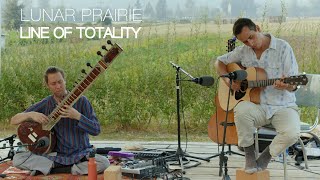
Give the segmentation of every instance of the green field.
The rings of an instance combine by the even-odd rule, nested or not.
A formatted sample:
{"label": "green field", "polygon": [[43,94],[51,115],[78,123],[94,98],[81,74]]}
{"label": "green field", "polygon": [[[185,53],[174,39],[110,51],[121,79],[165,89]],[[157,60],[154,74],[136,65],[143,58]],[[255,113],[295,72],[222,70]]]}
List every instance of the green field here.
{"label": "green field", "polygon": [[[215,58],[225,52],[228,39],[232,37],[232,24],[224,24],[214,21],[200,21],[187,24],[181,24],[173,22],[164,24],[135,24],[143,27],[138,39],[116,39],[112,41],[121,45],[124,51],[113,63],[107,71],[93,85],[85,94],[89,98],[106,133],[118,132],[123,129],[127,131],[154,133],[162,132],[171,134],[176,132],[176,105],[175,70],[168,61],[173,61],[194,76],[211,75],[216,79],[217,75],[214,70],[213,65]],[[85,63],[90,62],[93,66],[100,58],[95,54],[106,41],[105,39],[87,40],[82,40],[75,38],[70,38],[62,41],[52,40],[20,40],[17,32],[7,32],[6,47],[2,52],[1,57],[0,111],[3,128],[12,127],[8,126],[10,117],[26,108],[49,94],[42,81],[42,76],[47,67],[54,65],[65,69],[67,76],[67,86],[70,91],[75,81],[81,77],[81,69],[89,70]],[[281,24],[275,23],[264,23],[262,27],[277,36],[287,40],[292,46],[299,64],[300,72],[315,73],[320,73],[320,38],[319,33],[320,19],[294,19]],[[214,97],[216,93],[216,86],[208,88],[188,82],[182,82],[183,109],[185,125],[190,133],[206,134],[208,121],[215,110]]]}

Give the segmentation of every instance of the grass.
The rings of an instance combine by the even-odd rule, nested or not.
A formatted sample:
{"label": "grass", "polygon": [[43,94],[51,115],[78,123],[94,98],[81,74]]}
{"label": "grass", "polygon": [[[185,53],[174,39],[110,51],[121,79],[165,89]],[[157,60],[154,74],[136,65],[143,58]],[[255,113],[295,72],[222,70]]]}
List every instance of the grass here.
{"label": "grass", "polygon": [[[112,141],[120,140],[123,141],[175,141],[178,139],[177,135],[177,131],[173,132],[169,132],[165,129],[155,131],[148,129],[143,130],[129,129],[120,131],[115,129],[110,129],[110,127],[106,126],[102,126],[101,129],[101,133],[97,136],[91,136],[90,138],[91,140],[100,141],[107,141],[105,140]],[[189,132],[188,135],[188,141],[199,142],[206,142],[211,141],[208,136],[207,132]],[[0,129],[0,138],[4,138],[17,133],[16,131],[16,127],[8,125],[6,125],[1,128]],[[185,129],[181,129],[181,143],[185,143],[186,139],[186,136]]]}
{"label": "grass", "polygon": [[[173,61],[194,76],[211,75],[217,77],[213,65],[215,57],[224,53],[227,40],[232,37],[232,24],[216,24],[208,20],[186,24],[179,24],[175,22],[158,25],[154,24],[144,25],[139,39],[119,39],[114,41],[122,46],[124,51],[113,63],[106,73],[101,76],[85,94],[90,100],[103,127],[102,135],[96,138],[107,139],[144,139],[148,140],[159,139],[176,140],[176,130],[175,71],[168,61]],[[60,42],[52,41],[19,42],[16,33],[12,32],[7,38],[8,45],[2,53],[2,76],[0,80],[0,111],[1,117],[0,121],[4,126],[4,135],[15,131],[14,127],[8,126],[10,117],[50,94],[42,85],[42,74],[49,65],[56,65],[66,70],[68,89],[72,89],[73,82],[81,77],[81,69],[89,70],[85,65],[87,61],[94,65],[100,58],[94,54],[106,40],[81,40],[72,38]],[[301,72],[314,73],[320,73],[319,50],[319,35],[318,31],[320,23],[319,19],[310,19],[302,20],[298,19],[281,23],[279,29],[279,24],[265,22],[270,32],[288,41],[293,47]],[[183,82],[183,107],[185,122],[192,139],[200,141],[207,141],[207,123],[216,108],[213,102],[215,94],[215,87],[209,88],[202,87],[188,82]],[[220,22],[218,18],[215,22]]]}

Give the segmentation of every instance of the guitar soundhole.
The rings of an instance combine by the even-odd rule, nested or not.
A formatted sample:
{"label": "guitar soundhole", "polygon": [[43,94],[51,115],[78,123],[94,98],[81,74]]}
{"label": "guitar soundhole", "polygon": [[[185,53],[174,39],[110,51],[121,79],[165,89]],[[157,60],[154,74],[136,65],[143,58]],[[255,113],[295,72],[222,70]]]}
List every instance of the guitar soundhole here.
{"label": "guitar soundhole", "polygon": [[236,92],[235,91],[235,96],[234,96],[236,100],[239,100],[245,96],[246,92],[246,91],[248,88],[248,82],[249,81],[245,80],[241,82],[240,87],[240,91]]}

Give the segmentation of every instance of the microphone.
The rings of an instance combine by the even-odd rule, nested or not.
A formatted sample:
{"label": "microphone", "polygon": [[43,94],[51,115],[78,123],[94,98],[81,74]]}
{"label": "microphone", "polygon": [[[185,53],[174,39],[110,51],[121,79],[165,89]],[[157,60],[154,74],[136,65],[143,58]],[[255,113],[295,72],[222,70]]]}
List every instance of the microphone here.
{"label": "microphone", "polygon": [[36,146],[37,148],[46,147],[50,146],[49,145],[49,138],[47,137],[42,137],[37,141]]}
{"label": "microphone", "polygon": [[198,78],[194,78],[190,81],[197,83],[195,84],[199,84],[203,86],[212,86],[214,83],[214,78],[210,76],[203,76]]}
{"label": "microphone", "polygon": [[246,79],[247,77],[247,72],[244,70],[237,70],[232,72],[231,72],[227,74],[222,75],[219,77],[227,77],[232,80],[237,80],[241,81]]}

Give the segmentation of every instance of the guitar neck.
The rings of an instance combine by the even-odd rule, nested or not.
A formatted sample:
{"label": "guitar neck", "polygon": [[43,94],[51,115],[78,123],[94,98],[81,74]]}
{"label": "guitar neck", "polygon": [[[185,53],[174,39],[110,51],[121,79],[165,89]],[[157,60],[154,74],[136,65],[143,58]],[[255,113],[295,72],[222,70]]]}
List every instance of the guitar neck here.
{"label": "guitar neck", "polygon": [[279,80],[285,83],[293,85],[306,85],[308,81],[308,77],[307,79],[306,75],[299,75],[297,76],[291,76],[286,78],[282,78],[268,79],[264,80],[248,81],[248,88],[263,87],[269,86],[274,84],[275,82],[275,81]]}
{"label": "guitar neck", "polygon": [[85,77],[81,82],[76,85],[73,89],[61,102],[53,111],[48,117],[49,119],[49,123],[44,126],[43,129],[47,130],[51,130],[61,118],[60,114],[61,115],[60,111],[63,107],[65,105],[73,106],[82,95],[92,84],[97,78],[100,75],[107,69],[113,59],[122,51],[121,47],[116,44],[112,47],[114,48],[109,50],[110,52],[102,58],[90,72]]}
{"label": "guitar neck", "polygon": [[[275,78],[277,79],[270,79],[262,80],[252,81],[248,81],[248,87],[251,88],[260,87],[264,87],[268,86],[273,85],[276,80],[282,80],[279,78]],[[285,79],[284,82],[286,82]]]}

